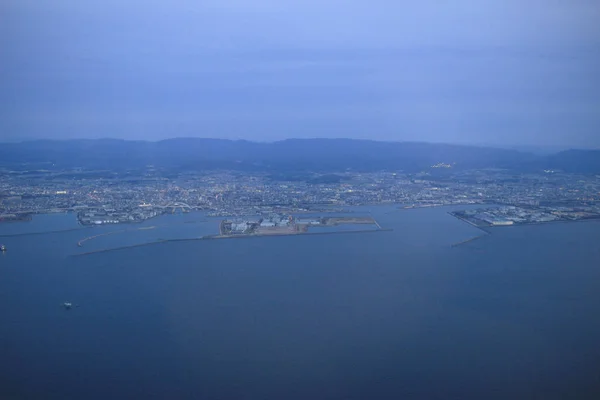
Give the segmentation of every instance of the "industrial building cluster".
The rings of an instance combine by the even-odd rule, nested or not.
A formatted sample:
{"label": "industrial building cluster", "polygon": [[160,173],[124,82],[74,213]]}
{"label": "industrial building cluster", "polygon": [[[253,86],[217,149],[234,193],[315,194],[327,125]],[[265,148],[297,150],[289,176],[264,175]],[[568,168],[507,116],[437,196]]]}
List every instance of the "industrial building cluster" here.
{"label": "industrial building cluster", "polygon": [[586,219],[600,219],[600,205],[592,206],[568,207],[554,206],[542,206],[544,207],[534,206],[522,207],[512,206],[494,207],[492,208],[457,211],[450,213],[457,217],[468,221],[478,226],[505,226],[517,224],[528,224],[543,223],[557,221],[570,221]]}
{"label": "industrial building cluster", "polygon": [[298,226],[296,226],[296,221],[293,216],[281,214],[272,214],[259,218],[260,217],[229,220],[223,220],[221,223],[220,234],[224,235],[247,234],[265,232],[293,232],[298,231]]}

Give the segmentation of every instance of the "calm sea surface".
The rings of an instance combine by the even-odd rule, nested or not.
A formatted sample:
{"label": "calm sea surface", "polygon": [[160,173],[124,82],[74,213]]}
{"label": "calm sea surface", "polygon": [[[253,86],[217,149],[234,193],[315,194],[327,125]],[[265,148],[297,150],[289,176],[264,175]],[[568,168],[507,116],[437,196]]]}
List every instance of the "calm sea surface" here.
{"label": "calm sea surface", "polygon": [[[451,208],[401,210],[387,206],[360,208],[359,213],[371,213],[388,232],[167,242],[84,255],[80,253],[130,246],[165,239],[187,239],[217,233],[219,220],[196,213],[164,216],[141,224],[81,228],[72,214],[42,215],[29,222],[0,225],[0,243],[7,244],[8,252],[0,255],[0,398],[5,399],[406,399],[429,399],[600,398],[600,221],[494,228],[490,234],[456,248],[451,245],[483,232],[446,214]],[[67,300],[80,306],[67,311],[59,306]],[[78,247],[80,239],[97,236]]]}

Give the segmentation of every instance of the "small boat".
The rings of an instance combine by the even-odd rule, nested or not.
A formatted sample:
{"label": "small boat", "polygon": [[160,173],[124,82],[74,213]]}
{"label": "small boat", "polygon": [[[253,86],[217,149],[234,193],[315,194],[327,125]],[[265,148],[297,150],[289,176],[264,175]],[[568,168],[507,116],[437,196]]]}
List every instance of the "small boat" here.
{"label": "small boat", "polygon": [[72,303],[70,302],[64,302],[62,305],[62,307],[66,309],[66,310],[70,310],[72,307]]}
{"label": "small boat", "polygon": [[0,252],[6,252],[7,250],[6,246],[3,244],[1,245],[0,246]]}

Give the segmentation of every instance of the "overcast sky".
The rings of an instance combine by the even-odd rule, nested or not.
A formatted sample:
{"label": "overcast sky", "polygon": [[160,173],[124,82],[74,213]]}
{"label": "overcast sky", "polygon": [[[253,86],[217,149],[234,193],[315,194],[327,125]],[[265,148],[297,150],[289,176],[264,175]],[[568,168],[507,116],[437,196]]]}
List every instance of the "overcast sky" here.
{"label": "overcast sky", "polygon": [[273,140],[291,137],[340,137],[511,145],[534,145],[600,148],[600,0],[423,0],[408,2],[397,0],[196,0],[182,1],[128,0],[0,0],[0,140],[39,138],[111,137],[154,140],[171,137],[192,136]]}

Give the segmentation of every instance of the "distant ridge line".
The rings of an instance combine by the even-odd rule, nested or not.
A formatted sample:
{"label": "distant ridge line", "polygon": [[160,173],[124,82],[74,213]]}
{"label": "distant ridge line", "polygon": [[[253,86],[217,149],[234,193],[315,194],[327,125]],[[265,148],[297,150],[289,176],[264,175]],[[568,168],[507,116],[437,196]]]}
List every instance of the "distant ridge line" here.
{"label": "distant ridge line", "polygon": [[0,145],[0,167],[28,170],[42,169],[63,170],[79,167],[89,170],[125,170],[145,168],[150,165],[175,171],[223,169],[246,171],[311,171],[315,172],[352,171],[377,171],[384,170],[414,172],[430,170],[433,165],[444,163],[455,169],[482,169],[491,168],[510,169],[519,172],[540,171],[546,169],[580,173],[600,173],[600,150],[567,150],[548,155],[540,155],[517,150],[471,145],[416,142],[391,142],[362,139],[289,139],[273,142],[254,142],[246,140],[191,138],[174,138],[154,142],[137,140],[103,139],[38,140],[4,144]]}

